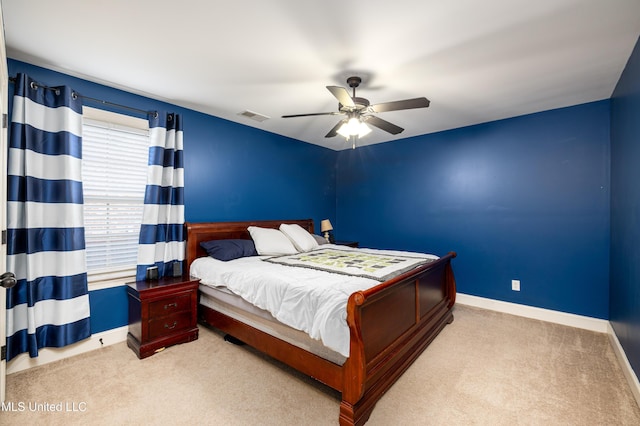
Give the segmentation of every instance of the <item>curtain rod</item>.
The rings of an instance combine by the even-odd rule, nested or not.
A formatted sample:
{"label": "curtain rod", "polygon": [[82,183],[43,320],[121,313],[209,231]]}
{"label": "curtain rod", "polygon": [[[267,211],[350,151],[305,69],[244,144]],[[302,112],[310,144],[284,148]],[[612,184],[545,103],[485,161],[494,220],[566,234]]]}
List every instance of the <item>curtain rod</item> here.
{"label": "curtain rod", "polygon": [[[150,114],[157,118],[158,114],[158,111],[149,111],[136,108],[99,99],[81,95],[74,90],[71,95],[82,99],[108,106],[124,109],[146,115]],[[33,89],[40,87],[50,90],[55,90],[59,95],[59,89],[52,87],[47,86],[39,83],[32,82],[31,85]],[[16,77],[9,77],[9,81],[15,84],[16,80]]]}

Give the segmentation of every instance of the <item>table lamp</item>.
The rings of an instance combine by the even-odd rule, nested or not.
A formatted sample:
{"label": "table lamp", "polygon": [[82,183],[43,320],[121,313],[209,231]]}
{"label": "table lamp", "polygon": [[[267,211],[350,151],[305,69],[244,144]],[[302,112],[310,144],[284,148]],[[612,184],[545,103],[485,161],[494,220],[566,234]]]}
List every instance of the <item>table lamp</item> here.
{"label": "table lamp", "polygon": [[321,233],[322,231],[327,242],[330,242],[329,231],[333,231],[333,228],[329,219],[326,219],[321,221]]}

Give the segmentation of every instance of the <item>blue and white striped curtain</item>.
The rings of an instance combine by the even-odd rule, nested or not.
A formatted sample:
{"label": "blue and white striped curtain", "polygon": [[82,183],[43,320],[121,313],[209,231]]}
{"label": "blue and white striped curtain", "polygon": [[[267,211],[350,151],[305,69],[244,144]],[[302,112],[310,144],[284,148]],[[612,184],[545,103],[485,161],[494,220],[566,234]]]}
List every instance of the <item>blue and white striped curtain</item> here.
{"label": "blue and white striped curtain", "polygon": [[147,267],[158,266],[158,277],[172,276],[175,263],[181,271],[184,258],[184,176],[183,153],[183,133],[181,116],[177,114],[155,115],[150,118],[150,133],[149,168],[144,203],[143,221],[140,232],[136,280],[145,280]]}
{"label": "blue and white striped curtain", "polygon": [[60,347],[74,343],[90,336],[90,314],[87,281],[83,211],[83,194],[81,177],[82,107],[81,102],[68,87],[48,88],[41,86],[24,74],[17,74],[11,124],[9,136],[7,210],[7,270],[14,272],[18,281],[16,286],[7,291],[7,360],[27,351],[32,358],[38,356],[38,349],[45,347]]}

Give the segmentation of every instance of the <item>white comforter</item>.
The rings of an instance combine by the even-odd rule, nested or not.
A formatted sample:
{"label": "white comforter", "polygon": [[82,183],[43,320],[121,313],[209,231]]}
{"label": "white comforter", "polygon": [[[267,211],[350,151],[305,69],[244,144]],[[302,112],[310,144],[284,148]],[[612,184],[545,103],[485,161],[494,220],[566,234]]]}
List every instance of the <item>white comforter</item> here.
{"label": "white comforter", "polygon": [[[346,320],[346,307],[349,296],[356,291],[373,287],[380,283],[372,279],[348,276],[305,268],[285,266],[262,261],[259,256],[242,258],[225,262],[208,257],[200,258],[193,262],[190,271],[191,275],[201,279],[202,284],[214,286],[224,286],[254,305],[269,312],[279,321],[291,327],[305,332],[315,339],[321,340],[325,346],[347,357],[349,356],[349,330]],[[375,253],[409,255],[437,259],[437,256],[431,255],[396,251],[365,249],[359,249]],[[321,245],[337,249],[345,249],[341,245]]]}

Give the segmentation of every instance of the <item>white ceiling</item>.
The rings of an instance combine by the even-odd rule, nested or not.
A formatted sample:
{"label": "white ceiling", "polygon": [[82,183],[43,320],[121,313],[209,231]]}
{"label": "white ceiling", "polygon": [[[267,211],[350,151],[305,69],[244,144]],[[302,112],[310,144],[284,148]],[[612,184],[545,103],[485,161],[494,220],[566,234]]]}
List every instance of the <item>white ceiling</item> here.
{"label": "white ceiling", "polygon": [[[359,145],[377,143],[546,110],[609,98],[640,34],[640,0],[310,0],[181,0],[121,0],[99,1],[75,0],[2,0],[7,51],[9,57],[272,132],[337,150],[349,148],[342,137],[324,138],[341,117],[327,116],[282,119],[281,115],[337,111],[337,102],[325,85],[347,86],[345,79],[353,73],[366,78],[357,95],[378,103],[424,96],[431,100],[430,108],[380,113],[379,117],[407,129],[396,137],[377,129],[359,141]],[[271,117],[262,123],[237,114],[249,110]]]}

